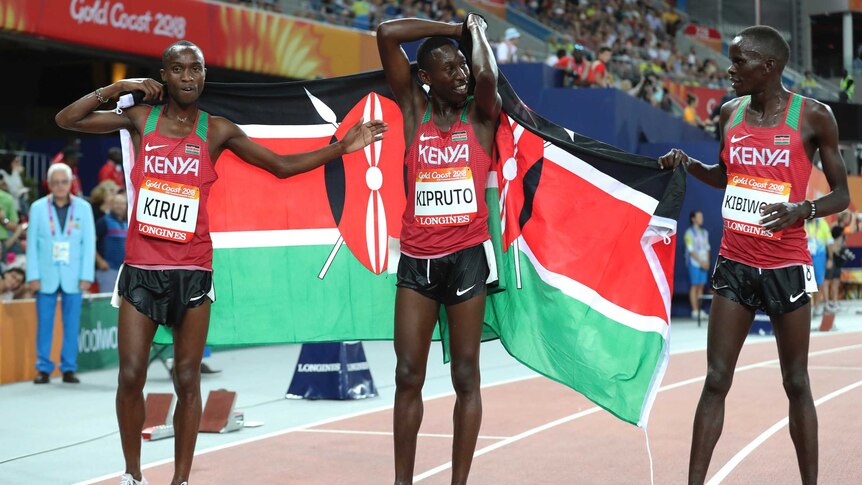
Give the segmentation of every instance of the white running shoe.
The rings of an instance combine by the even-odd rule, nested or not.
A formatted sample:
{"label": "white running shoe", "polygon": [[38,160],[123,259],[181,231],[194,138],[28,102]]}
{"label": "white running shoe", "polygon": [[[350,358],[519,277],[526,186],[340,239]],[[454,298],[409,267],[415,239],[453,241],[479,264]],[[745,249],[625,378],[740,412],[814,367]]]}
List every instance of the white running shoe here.
{"label": "white running shoe", "polygon": [[122,474],[120,485],[148,485],[147,481],[142,475],[142,479],[139,481],[134,479],[131,474]]}

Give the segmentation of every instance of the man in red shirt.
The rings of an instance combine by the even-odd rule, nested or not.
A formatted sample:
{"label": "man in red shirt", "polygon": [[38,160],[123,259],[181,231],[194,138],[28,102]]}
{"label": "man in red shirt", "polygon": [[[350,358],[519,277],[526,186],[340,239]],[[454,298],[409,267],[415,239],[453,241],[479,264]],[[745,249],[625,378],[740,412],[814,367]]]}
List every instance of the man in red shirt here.
{"label": "man in red shirt", "polygon": [[118,147],[113,147],[108,150],[107,156],[108,158],[105,163],[101,168],[98,175],[98,181],[101,182],[105,180],[112,180],[120,187],[125,187],[125,182],[122,161],[122,150]]}

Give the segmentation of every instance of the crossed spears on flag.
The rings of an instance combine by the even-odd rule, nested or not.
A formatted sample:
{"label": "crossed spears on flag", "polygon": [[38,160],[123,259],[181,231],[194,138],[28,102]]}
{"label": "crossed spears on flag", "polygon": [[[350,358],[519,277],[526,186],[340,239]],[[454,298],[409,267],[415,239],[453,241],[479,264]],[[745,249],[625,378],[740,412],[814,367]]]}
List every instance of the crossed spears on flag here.
{"label": "crossed spears on flag", "polygon": [[[365,184],[370,191],[366,207],[365,238],[369,265],[365,263],[353,247],[350,248],[360,261],[376,274],[380,274],[386,267],[388,242],[387,222],[384,201],[380,191],[383,184],[383,173],[379,167],[382,144],[382,140],[378,140],[368,145],[364,149],[365,160],[368,165],[365,175]],[[383,120],[383,112],[379,97],[376,93],[370,93],[365,99],[363,114],[363,121]],[[322,101],[305,89],[307,95],[318,114],[324,121],[330,124],[337,130],[340,126],[336,116],[332,109]],[[345,241],[340,227],[339,236],[332,248],[318,276],[322,280],[326,275],[336,255]],[[344,183],[351,183],[349,179]]]}

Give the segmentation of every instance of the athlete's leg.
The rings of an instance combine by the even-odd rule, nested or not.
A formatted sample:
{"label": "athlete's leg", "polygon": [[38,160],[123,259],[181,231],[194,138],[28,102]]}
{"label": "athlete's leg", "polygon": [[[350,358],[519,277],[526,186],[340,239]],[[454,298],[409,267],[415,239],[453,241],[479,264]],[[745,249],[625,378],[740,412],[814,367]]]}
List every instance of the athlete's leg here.
{"label": "athlete's leg", "polygon": [[454,435],[452,455],[453,468],[452,469],[452,485],[466,484],[471,465],[482,418],[482,407],[480,385],[479,355],[486,299],[484,291],[482,294],[460,303],[446,307],[449,328],[451,359],[451,374],[456,396],[453,420],[454,424]]}
{"label": "athlete's leg", "polygon": [[119,425],[121,441],[125,462],[125,473],[131,474],[137,481],[141,479],[140,451],[141,447],[141,433],[145,417],[145,406],[143,390],[145,384],[152,340],[157,328],[157,324],[122,298],[119,311],[118,338],[119,372],[116,399],[116,411]]}
{"label": "athlete's leg", "polygon": [[396,369],[396,390],[393,417],[395,471],[395,484],[399,485],[412,483],[414,469],[417,435],[424,413],[421,391],[425,380],[427,359],[434,328],[438,318],[439,303],[413,290],[399,287],[396,292],[395,311],[394,346],[397,360]]}
{"label": "athlete's leg", "polygon": [[174,356],[173,377],[175,389],[178,399],[174,416],[175,440],[175,473],[171,485],[177,485],[188,480],[201,418],[200,368],[209,325],[211,303],[208,300],[200,306],[188,309],[185,313],[182,323],[174,328]]}
{"label": "athlete's leg", "polygon": [[798,463],[803,484],[813,484],[817,482],[818,468],[818,423],[807,370],[810,332],[810,306],[806,305],[792,312],[772,317],[773,326],[777,343],[784,387],[789,400],[789,430],[796,450]]}
{"label": "athlete's leg", "polygon": [[723,427],[725,404],[725,398],[731,386],[736,363],[742,346],[751,326],[754,316],[753,310],[716,293],[709,318],[707,352],[708,369],[701,397],[698,404],[694,421],[689,470],[689,484],[700,484],[704,482],[713,451]]}

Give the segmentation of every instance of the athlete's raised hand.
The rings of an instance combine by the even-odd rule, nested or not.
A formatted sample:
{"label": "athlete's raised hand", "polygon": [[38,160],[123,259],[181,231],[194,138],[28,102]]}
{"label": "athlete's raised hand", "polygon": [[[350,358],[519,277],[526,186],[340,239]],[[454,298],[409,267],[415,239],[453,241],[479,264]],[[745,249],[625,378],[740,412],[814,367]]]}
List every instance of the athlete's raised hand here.
{"label": "athlete's raised hand", "polygon": [[365,123],[364,119],[360,119],[357,123],[348,130],[342,141],[344,145],[346,153],[350,153],[363,148],[373,142],[383,139],[383,133],[388,130],[388,124],[382,121],[374,120]]}
{"label": "athlete's raised hand", "polygon": [[690,163],[690,159],[686,153],[680,149],[673,148],[669,152],[658,159],[658,163],[661,169],[673,169],[682,163],[687,169]]}
{"label": "athlete's raised hand", "polygon": [[146,101],[162,100],[164,96],[164,88],[163,84],[153,79],[147,78],[135,78],[131,79],[125,79],[117,82],[120,87],[120,91],[126,91],[130,92],[135,91],[141,91],[145,94],[143,100]]}
{"label": "athlete's raised hand", "polygon": [[760,212],[762,216],[760,220],[761,225],[766,229],[775,232],[783,230],[797,222],[798,220],[803,219],[811,213],[810,201],[802,201],[797,203],[786,202],[767,205],[761,208]]}
{"label": "athlete's raised hand", "polygon": [[466,24],[468,29],[469,29],[475,26],[480,28],[483,32],[487,30],[487,23],[483,17],[475,13],[469,13],[467,19]]}

